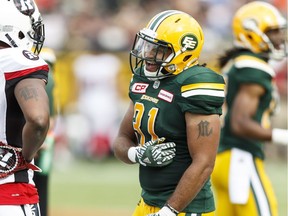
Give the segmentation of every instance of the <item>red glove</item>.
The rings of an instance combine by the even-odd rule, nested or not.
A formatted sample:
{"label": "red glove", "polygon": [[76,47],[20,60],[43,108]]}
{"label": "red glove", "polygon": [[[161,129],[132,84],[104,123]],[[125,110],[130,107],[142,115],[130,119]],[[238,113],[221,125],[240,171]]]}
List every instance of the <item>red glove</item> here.
{"label": "red glove", "polygon": [[18,171],[27,169],[31,169],[34,171],[41,172],[42,170],[34,164],[26,162],[22,154],[22,148],[19,148],[8,145],[1,142],[0,143],[0,178],[4,178]]}

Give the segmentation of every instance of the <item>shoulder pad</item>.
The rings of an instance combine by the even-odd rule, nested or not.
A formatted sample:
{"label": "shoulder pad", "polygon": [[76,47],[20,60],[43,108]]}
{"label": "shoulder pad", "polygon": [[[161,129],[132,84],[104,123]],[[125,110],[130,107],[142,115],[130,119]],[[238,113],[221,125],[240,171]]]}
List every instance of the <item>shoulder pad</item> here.
{"label": "shoulder pad", "polygon": [[273,77],[275,76],[275,72],[271,66],[266,62],[263,60],[259,59],[259,58],[247,55],[243,55],[236,58],[235,59],[235,67],[238,68],[252,68],[263,71],[267,73]]}
{"label": "shoulder pad", "polygon": [[187,97],[199,95],[209,96],[224,97],[224,94],[225,84],[223,76],[207,68],[199,68],[200,70],[193,71],[189,72],[193,75],[191,75],[182,83],[181,88],[181,93],[183,97]]}

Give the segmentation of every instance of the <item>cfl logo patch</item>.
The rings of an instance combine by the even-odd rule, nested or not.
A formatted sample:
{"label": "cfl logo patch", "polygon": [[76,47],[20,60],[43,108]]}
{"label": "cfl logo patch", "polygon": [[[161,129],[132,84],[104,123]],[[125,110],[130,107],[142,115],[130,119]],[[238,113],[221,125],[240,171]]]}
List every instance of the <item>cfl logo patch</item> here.
{"label": "cfl logo patch", "polygon": [[193,35],[189,34],[191,35],[186,35],[182,38],[181,43],[182,47],[186,47],[188,51],[189,50],[193,50],[196,49],[197,45],[198,47],[198,42],[197,38]]}

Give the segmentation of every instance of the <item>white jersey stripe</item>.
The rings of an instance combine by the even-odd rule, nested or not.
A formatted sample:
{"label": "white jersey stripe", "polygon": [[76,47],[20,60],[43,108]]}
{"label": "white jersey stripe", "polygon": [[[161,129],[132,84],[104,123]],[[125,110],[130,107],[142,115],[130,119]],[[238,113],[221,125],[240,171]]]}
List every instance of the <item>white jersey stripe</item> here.
{"label": "white jersey stripe", "polygon": [[251,183],[253,190],[254,188],[255,197],[258,203],[259,203],[259,207],[260,215],[263,216],[271,216],[270,209],[268,202],[267,197],[264,190],[263,189],[262,184],[260,180],[257,172],[255,166],[253,166],[251,172]]}
{"label": "white jersey stripe", "polygon": [[193,90],[187,91],[182,93],[182,96],[188,98],[186,97],[201,95],[208,96],[225,97],[225,95],[224,91],[211,90],[199,89],[195,89],[197,90]]}

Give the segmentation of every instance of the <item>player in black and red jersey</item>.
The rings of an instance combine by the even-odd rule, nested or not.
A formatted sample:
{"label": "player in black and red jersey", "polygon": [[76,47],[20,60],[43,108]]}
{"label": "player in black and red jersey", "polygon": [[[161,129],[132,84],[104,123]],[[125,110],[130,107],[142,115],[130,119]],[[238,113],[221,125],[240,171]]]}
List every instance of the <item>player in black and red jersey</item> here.
{"label": "player in black and red jersey", "polygon": [[[45,88],[49,68],[45,61],[38,56],[41,50],[44,40],[44,27],[41,16],[38,10],[37,6],[33,0],[2,0],[0,3],[0,113],[0,141],[1,145],[0,154],[0,216],[40,216],[39,209],[39,199],[37,190],[33,181],[33,170],[29,169],[34,162],[33,158],[45,139],[49,125],[49,107],[48,98]],[[8,148],[18,147],[15,151]],[[24,165],[18,169],[20,164]],[[15,153],[17,152],[17,161]]]}

